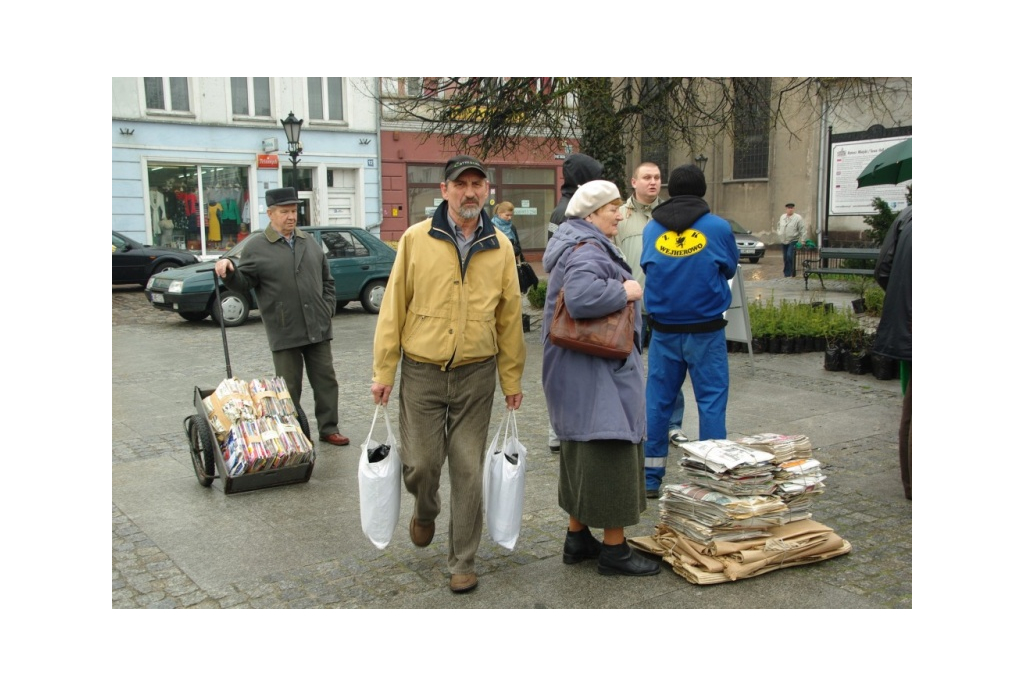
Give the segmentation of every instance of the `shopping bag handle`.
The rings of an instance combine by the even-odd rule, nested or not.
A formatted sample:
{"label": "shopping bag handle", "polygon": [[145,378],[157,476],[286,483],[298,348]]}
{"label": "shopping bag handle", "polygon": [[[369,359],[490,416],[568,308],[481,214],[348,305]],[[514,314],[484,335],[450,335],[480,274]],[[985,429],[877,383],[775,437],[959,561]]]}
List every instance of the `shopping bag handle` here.
{"label": "shopping bag handle", "polygon": [[509,436],[509,431],[511,428],[512,434],[512,438],[518,442],[518,430],[516,418],[515,409],[509,408],[505,420],[505,425],[504,442],[507,443]]}
{"label": "shopping bag handle", "polygon": [[381,406],[380,404],[375,405],[375,410],[369,431],[369,436],[373,437],[372,436],[375,425]]}
{"label": "shopping bag handle", "polygon": [[[504,454],[505,446],[509,444],[509,432],[511,429],[511,435],[514,442],[519,445],[518,430],[515,409],[509,408],[505,420],[505,428],[504,439],[501,450],[506,460],[509,456]],[[518,450],[515,456],[517,461],[513,463],[518,463]]]}
{"label": "shopping bag handle", "polygon": [[[383,405],[377,404],[375,407],[375,411],[369,431],[369,436],[372,437],[376,421]],[[389,437],[393,434],[390,423],[389,414],[385,405],[383,415],[384,413],[385,426]]]}
{"label": "shopping bag handle", "polygon": [[[384,426],[387,430],[388,437],[392,436],[391,427],[391,418],[387,410],[386,406],[384,406]],[[370,436],[373,437],[374,432],[374,428],[377,424],[377,417],[380,413],[382,404],[377,404],[377,409],[374,410],[374,420],[370,422]]]}

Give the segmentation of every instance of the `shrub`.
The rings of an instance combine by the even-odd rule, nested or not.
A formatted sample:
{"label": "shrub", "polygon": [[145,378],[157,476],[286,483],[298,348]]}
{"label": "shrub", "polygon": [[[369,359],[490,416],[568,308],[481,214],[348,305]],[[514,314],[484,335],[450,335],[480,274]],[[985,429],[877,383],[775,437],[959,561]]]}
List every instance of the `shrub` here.
{"label": "shrub", "polygon": [[880,316],[884,304],[885,292],[882,288],[876,285],[872,285],[866,289],[864,295],[866,312],[873,316]]}
{"label": "shrub", "polygon": [[547,285],[547,280],[541,279],[537,285],[530,288],[527,292],[527,298],[532,307],[539,309],[543,309],[546,297]]}
{"label": "shrub", "polygon": [[818,337],[822,336],[833,342],[851,339],[860,326],[859,321],[848,308],[837,309],[830,307],[783,301],[776,306],[773,295],[767,301],[755,300],[748,303],[752,338],[779,336],[777,335]]}

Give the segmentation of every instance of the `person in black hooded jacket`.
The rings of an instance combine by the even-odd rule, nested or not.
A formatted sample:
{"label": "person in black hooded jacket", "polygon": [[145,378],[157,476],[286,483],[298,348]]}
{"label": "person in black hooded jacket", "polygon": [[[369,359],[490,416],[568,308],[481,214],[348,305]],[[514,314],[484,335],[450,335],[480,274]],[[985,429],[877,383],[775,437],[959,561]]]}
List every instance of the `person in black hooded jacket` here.
{"label": "person in black hooded jacket", "polygon": [[729,375],[724,314],[731,306],[732,296],[729,280],[734,277],[739,263],[739,253],[729,223],[711,212],[705,199],[706,179],[698,166],[690,164],[678,167],[671,172],[668,185],[670,198],[656,207],[644,230],[640,264],[646,275],[644,300],[652,333],[649,349],[646,394],[647,422],[647,440],[645,444],[645,469],[647,497],[657,498],[666,472],[669,420],[683,381],[690,374],[699,417],[699,441],[727,438],[726,415],[729,386]]}
{"label": "person in black hooded jacket", "polygon": [[565,220],[565,212],[570,199],[579,187],[585,183],[595,180],[600,180],[603,172],[603,163],[587,155],[580,153],[575,153],[567,156],[563,164],[563,182],[560,200],[550,216],[548,230],[551,235]]}

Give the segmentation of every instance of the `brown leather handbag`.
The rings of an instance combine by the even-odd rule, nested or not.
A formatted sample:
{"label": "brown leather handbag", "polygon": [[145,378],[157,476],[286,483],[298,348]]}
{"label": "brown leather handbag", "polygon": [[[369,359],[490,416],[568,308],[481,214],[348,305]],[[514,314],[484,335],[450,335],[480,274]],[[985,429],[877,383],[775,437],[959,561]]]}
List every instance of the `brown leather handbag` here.
{"label": "brown leather handbag", "polygon": [[623,309],[602,317],[587,319],[572,319],[564,305],[564,290],[559,292],[549,333],[552,344],[568,349],[603,358],[614,359],[625,359],[632,353],[634,343],[635,307],[630,301]]}

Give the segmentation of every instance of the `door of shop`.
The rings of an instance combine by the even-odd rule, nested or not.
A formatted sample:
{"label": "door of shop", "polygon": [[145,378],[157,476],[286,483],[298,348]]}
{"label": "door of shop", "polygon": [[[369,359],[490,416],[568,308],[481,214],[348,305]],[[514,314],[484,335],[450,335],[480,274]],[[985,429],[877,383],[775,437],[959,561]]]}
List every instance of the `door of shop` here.
{"label": "door of shop", "polygon": [[327,193],[328,197],[327,218],[327,225],[354,226],[362,226],[361,222],[357,223],[355,217],[356,191],[356,171],[352,169],[331,169],[328,174],[328,184]]}

